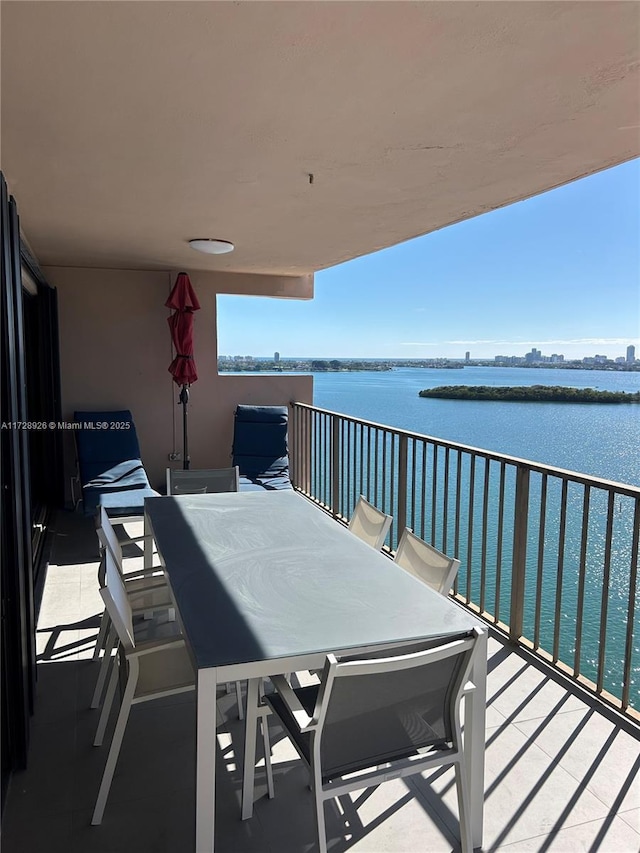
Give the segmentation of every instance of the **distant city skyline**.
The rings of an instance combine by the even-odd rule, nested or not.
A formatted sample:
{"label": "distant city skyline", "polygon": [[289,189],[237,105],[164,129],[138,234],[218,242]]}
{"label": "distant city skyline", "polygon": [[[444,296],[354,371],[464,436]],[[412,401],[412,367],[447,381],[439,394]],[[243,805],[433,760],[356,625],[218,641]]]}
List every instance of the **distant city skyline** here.
{"label": "distant city skyline", "polygon": [[[520,353],[506,352],[495,353],[488,356],[474,356],[472,352],[466,352],[458,356],[444,356],[438,353],[420,356],[401,355],[395,356],[349,356],[332,353],[316,354],[285,354],[278,352],[272,354],[248,353],[221,353],[217,356],[221,359],[252,358],[263,360],[272,360],[277,363],[284,361],[301,360],[334,359],[355,360],[359,359],[370,360],[422,360],[437,359],[481,361],[493,360],[500,357],[525,359],[536,348],[543,361],[557,357],[566,361],[582,361],[586,359],[605,358],[610,361],[623,361],[627,363],[639,363],[640,359],[635,358],[635,345],[629,344],[622,352],[610,356],[603,352],[594,352],[570,357],[560,352],[546,352],[539,347]],[[634,351],[632,358],[628,357],[630,349]]]}
{"label": "distant city skyline", "polygon": [[634,160],[527,200],[316,273],[314,300],[304,301],[234,296],[218,296],[218,352],[269,357],[277,350],[282,359],[294,357],[319,358],[453,358],[490,359],[497,355],[524,356],[533,346],[547,354],[559,353],[568,360],[604,355],[612,359],[624,356],[629,345],[640,349],[640,160]]}

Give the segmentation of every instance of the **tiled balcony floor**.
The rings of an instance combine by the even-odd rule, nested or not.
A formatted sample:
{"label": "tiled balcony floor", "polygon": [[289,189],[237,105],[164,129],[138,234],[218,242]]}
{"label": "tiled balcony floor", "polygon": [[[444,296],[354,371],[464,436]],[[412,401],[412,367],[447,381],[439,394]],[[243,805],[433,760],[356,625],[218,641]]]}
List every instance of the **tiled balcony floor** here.
{"label": "tiled balcony floor", "polygon": [[[133,707],[102,826],[89,826],[107,748],[91,746],[99,712],[88,709],[98,665],[90,660],[102,606],[97,587],[97,546],[92,523],[67,513],[60,518],[39,619],[37,705],[32,727],[29,768],[13,777],[2,822],[2,853],[185,853],[193,848],[195,708],[193,693]],[[490,641],[485,798],[485,850],[637,853],[640,848],[640,742],[632,727],[620,727],[494,637]],[[315,850],[312,802],[304,771],[295,753],[272,726],[276,798],[270,802],[259,770],[254,817],[244,823],[239,818],[242,724],[238,721],[234,697],[220,692],[216,850],[231,853],[302,853]],[[458,850],[456,800],[451,771],[437,772],[407,781],[397,780],[326,805],[329,850],[339,853],[415,853]]]}

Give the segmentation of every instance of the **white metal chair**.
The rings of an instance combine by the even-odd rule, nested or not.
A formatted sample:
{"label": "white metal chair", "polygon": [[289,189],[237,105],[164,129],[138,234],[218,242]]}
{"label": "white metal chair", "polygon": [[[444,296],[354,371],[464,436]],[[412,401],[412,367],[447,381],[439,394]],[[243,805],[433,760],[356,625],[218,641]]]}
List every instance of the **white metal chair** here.
{"label": "white metal chair", "polygon": [[183,494],[237,492],[239,488],[239,470],[237,465],[229,468],[219,469],[191,469],[187,470],[166,468],[167,479],[167,495],[174,495]]}
{"label": "white metal chair", "polygon": [[[113,523],[104,507],[100,507],[96,514],[96,530],[101,550],[108,548],[114,557],[123,577],[126,581],[141,580],[137,588],[142,588],[145,584],[150,587],[166,584],[161,567],[136,568],[126,572],[124,564],[124,556],[121,543],[116,533]],[[138,537],[130,541],[136,542],[149,540],[152,536],[146,535]],[[118,518],[115,523],[121,523]]]}
{"label": "white metal chair", "polygon": [[[119,638],[121,654],[120,659],[127,671],[127,680],[91,823],[96,825],[101,823],[130,711],[132,705],[167,696],[195,690],[195,676],[187,649],[183,638],[169,638],[140,643],[136,641],[131,608],[125,586],[112,555],[108,549],[104,553],[106,586],[101,590],[101,594]],[[103,715],[107,715],[116,691],[118,679],[118,668],[114,666],[110,680]]]}
{"label": "white metal chair", "polygon": [[448,556],[423,540],[413,533],[410,528],[405,528],[401,538],[394,558],[395,562],[409,573],[413,575],[438,592],[447,596],[453,585],[460,566],[460,560]]}
{"label": "white metal chair", "polygon": [[[284,676],[271,677],[276,692],[264,697],[264,701],[276,716],[309,770],[315,808],[320,853],[327,852],[323,802],[352,790],[364,789],[390,779],[416,774],[437,766],[454,765],[463,853],[471,853],[470,803],[464,747],[460,725],[460,705],[465,684],[470,674],[479,631],[475,628],[471,633],[420,646],[386,652],[387,656],[336,659],[331,653],[327,657],[320,684],[302,688],[292,688]],[[252,813],[254,763],[246,761],[242,819],[250,817]],[[256,712],[248,707],[247,718],[252,721]],[[466,744],[470,743],[474,733],[466,731]]]}
{"label": "white metal chair", "polygon": [[[105,509],[100,507],[96,517],[96,528],[101,547],[102,555],[98,571],[98,580],[100,588],[105,587],[105,553],[109,552],[113,558],[125,584],[125,588],[135,615],[148,614],[173,608],[173,602],[165,579],[159,569],[135,570],[127,574],[123,567],[123,553],[117,536]],[[102,617],[93,657],[97,661],[102,651],[103,656],[90,708],[98,708],[106,680],[112,654],[117,644],[117,635],[108,611],[105,607]]]}
{"label": "white metal chair", "polygon": [[392,517],[379,510],[362,496],[360,496],[348,525],[349,530],[376,550],[381,550],[393,519]]}
{"label": "white metal chair", "polygon": [[[124,559],[124,553],[122,543],[116,532],[114,525],[121,525],[123,521],[119,518],[112,519],[104,507],[100,507],[96,513],[95,517],[96,531],[101,549],[109,548],[121,569],[121,574],[127,579],[155,577],[155,582],[163,581],[163,574],[161,566],[150,566],[146,568],[138,567],[125,572]],[[142,543],[143,549],[148,541],[153,541],[150,534],[133,537],[126,536],[125,545],[132,543]]]}

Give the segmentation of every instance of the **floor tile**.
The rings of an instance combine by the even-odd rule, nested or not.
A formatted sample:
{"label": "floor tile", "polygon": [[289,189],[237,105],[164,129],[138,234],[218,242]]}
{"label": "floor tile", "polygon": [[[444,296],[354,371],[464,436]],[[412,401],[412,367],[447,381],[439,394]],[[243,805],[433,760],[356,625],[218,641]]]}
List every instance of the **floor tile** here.
{"label": "floor tile", "polygon": [[[605,818],[608,813],[607,807],[591,793],[582,789],[578,782],[512,725],[507,725],[488,733],[486,759],[484,840],[486,849],[543,835],[558,828],[575,825],[596,818]],[[453,770],[423,775],[431,782],[431,794],[425,784],[426,795],[453,833],[457,831],[457,805]]]}
{"label": "floor tile", "polygon": [[[637,853],[640,848],[640,836],[615,815],[607,819],[587,822],[574,827],[562,829],[548,836],[537,837],[502,846],[496,849],[510,853],[569,853]],[[486,853],[497,848],[487,847]]]}
{"label": "floor tile", "polygon": [[621,812],[617,815],[638,833],[640,834],[640,807],[627,811]]}
{"label": "floor tile", "polygon": [[640,804],[640,741],[621,730],[595,710],[586,709],[553,716],[546,721],[542,727],[538,721],[522,721],[515,725],[527,737],[531,739],[556,762],[611,809],[618,811],[630,809]]}
{"label": "floor tile", "polygon": [[[193,706],[181,704],[156,709],[150,705],[133,706],[123,740],[109,796],[108,806],[115,806],[140,796],[141,791],[150,796],[162,796],[192,786],[195,775],[195,715]],[[103,746],[98,748],[92,746],[94,725],[88,727],[89,737],[78,748],[79,765],[84,767],[86,772],[92,768],[95,781],[93,786],[77,785],[74,790],[74,806],[76,810],[93,804],[107,756],[115,719],[114,713]],[[94,758],[97,752],[101,758]]]}
{"label": "floor tile", "polygon": [[31,733],[27,769],[15,772],[11,781],[9,814],[38,821],[43,815],[54,815],[71,809],[74,778],[75,727],[72,723],[63,726],[58,723],[51,725],[41,724],[32,728]]}
{"label": "floor tile", "polygon": [[68,853],[71,847],[72,831],[72,823],[71,812],[67,811],[50,814],[39,815],[37,819],[30,813],[19,813],[12,809],[6,809],[2,818],[2,853]]}
{"label": "floor tile", "polygon": [[80,597],[80,580],[52,582],[45,585],[37,626],[41,629],[51,630],[59,626],[73,624],[78,621],[79,616],[82,612]]}
{"label": "floor tile", "polygon": [[509,654],[488,676],[487,702],[489,706],[495,708],[510,722],[516,722],[544,717],[549,713],[563,713],[584,708],[584,703],[576,696],[567,692],[565,688],[550,677],[515,654]]}
{"label": "floor tile", "polygon": [[35,696],[36,712],[31,719],[31,726],[32,730],[42,726],[59,726],[62,733],[74,725],[78,706],[78,674],[79,664],[75,661],[64,662],[41,662],[37,664],[36,673],[36,691]]}

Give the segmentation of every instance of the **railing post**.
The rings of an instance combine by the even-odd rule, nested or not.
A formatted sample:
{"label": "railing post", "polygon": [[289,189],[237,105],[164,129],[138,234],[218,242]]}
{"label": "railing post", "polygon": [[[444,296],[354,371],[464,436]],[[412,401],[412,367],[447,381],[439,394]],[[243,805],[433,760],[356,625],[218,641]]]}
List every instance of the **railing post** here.
{"label": "railing post", "polygon": [[408,438],[405,434],[400,434],[399,441],[398,464],[398,484],[397,513],[395,530],[396,536],[396,541],[398,542],[406,526],[407,512],[408,461]]}
{"label": "railing post", "polygon": [[299,486],[306,494],[310,494],[311,490],[311,478],[312,446],[311,413],[309,409],[304,409],[301,413],[301,449],[304,454],[303,460],[301,466],[301,474]]}
{"label": "railing post", "polygon": [[522,636],[523,630],[524,599],[526,560],[528,523],[530,473],[529,468],[518,464],[516,477],[514,521],[513,552],[513,560],[511,590],[510,625],[510,639],[516,641]]}
{"label": "railing post", "polygon": [[331,420],[332,425],[331,440],[331,507],[334,518],[340,515],[340,447],[340,419],[332,415]]}
{"label": "railing post", "polygon": [[299,450],[298,431],[298,408],[293,400],[290,404],[291,408],[291,416],[290,427],[288,433],[288,440],[290,448],[291,466],[291,480],[295,489],[298,484],[298,454]]}

